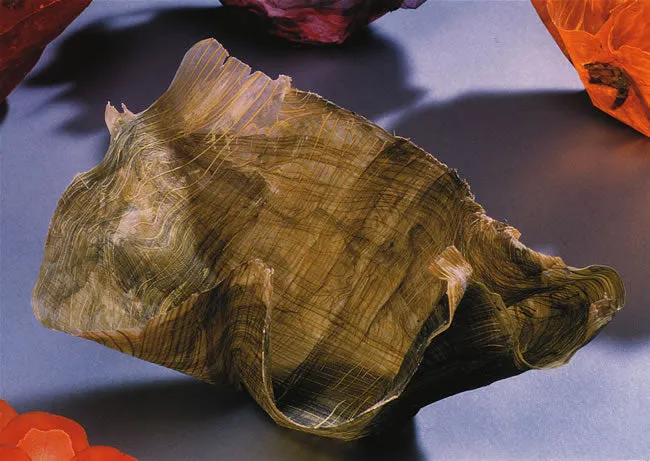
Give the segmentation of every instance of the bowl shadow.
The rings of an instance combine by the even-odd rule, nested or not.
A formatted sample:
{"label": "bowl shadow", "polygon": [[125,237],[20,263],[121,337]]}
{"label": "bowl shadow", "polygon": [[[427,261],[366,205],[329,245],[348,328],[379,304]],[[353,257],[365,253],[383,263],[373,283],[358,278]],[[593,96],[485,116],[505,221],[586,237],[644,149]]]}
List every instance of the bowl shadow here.
{"label": "bowl shadow", "polygon": [[459,172],[468,181],[477,200],[491,217],[508,223],[521,230],[523,242],[534,249],[562,257],[571,266],[602,264],[612,266],[621,274],[626,290],[626,306],[602,332],[605,338],[637,340],[650,336],[650,300],[646,279],[650,271],[650,215],[647,211],[650,195],[650,139],[594,108],[585,92],[565,91],[538,91],[527,93],[468,94],[447,103],[430,105],[409,113],[395,126],[395,132],[412,140]]}
{"label": "bowl shadow", "polygon": [[423,459],[416,440],[415,424],[412,420],[403,427],[388,433],[351,442],[326,439],[279,427],[262,411],[248,394],[219,386],[209,385],[190,378],[182,378],[158,382],[148,382],[101,388],[62,395],[45,396],[13,403],[18,412],[39,410],[68,417],[78,422],[86,429],[91,445],[110,445],[141,460],[163,460],[248,459],[289,460],[315,459],[320,460],[403,460],[418,461]]}
{"label": "bowl shadow", "polygon": [[297,88],[313,91],[343,107],[374,118],[410,104],[422,93],[409,85],[401,51],[394,43],[366,28],[340,46],[311,46],[296,44],[267,34],[260,19],[238,8],[219,7],[173,8],[154,10],[147,9],[115,15],[111,12],[103,16],[98,3],[93,11],[102,18],[66,34],[55,45],[50,59],[32,73],[26,84],[33,87],[63,86],[63,90],[55,98],[59,101],[72,102],[79,107],[77,115],[65,123],[63,129],[70,133],[86,134],[104,127],[103,113],[107,99],[116,104],[125,102],[134,113],[145,109],[166,90],[185,52],[195,43],[214,36],[235,57],[274,78],[281,73],[291,76]]}

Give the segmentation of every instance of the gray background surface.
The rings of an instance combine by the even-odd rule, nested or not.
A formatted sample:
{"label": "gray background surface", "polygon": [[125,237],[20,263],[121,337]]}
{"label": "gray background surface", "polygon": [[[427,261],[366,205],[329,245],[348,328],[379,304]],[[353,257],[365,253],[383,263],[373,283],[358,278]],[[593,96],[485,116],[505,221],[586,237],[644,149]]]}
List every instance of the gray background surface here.
{"label": "gray background surface", "polygon": [[[0,395],[20,411],[41,410],[62,414],[80,422],[87,429],[92,444],[112,445],[142,460],[270,460],[599,459],[648,459],[650,455],[650,290],[646,280],[650,267],[650,140],[592,108],[574,71],[526,1],[430,1],[415,11],[400,11],[383,18],[341,48],[312,48],[293,45],[247,28],[241,17],[217,6],[217,1],[135,1],[97,0],[49,48],[28,79],[9,96],[7,113],[0,115],[1,234]],[[274,77],[279,73],[291,75],[297,88],[313,91],[414,141],[452,167],[458,169],[490,216],[518,227],[526,245],[563,257],[569,265],[608,264],[620,271],[627,289],[627,305],[601,335],[577,354],[568,366],[549,371],[532,371],[481,389],[455,396],[424,408],[409,426],[394,434],[350,444],[322,439],[277,428],[247,395],[208,385],[80,339],[47,330],[36,321],[30,308],[30,292],[39,268],[48,223],[61,193],[76,173],[92,168],[104,155],[109,139],[102,117],[106,101],[125,102],[135,112],[145,108],[166,89],[184,52],[195,42],[206,37],[217,37],[233,55]]]}

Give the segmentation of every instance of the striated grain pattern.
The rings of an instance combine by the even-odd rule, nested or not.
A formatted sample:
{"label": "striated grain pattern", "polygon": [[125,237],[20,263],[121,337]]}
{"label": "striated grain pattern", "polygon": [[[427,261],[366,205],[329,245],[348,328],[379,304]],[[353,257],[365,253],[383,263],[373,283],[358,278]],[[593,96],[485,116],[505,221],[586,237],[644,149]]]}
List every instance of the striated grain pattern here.
{"label": "striated grain pattern", "polygon": [[62,197],[53,218],[33,299],[36,316],[48,327],[65,331],[211,382],[224,381],[243,386],[279,424],[325,436],[353,439],[410,414],[432,401],[527,370],[562,365],[604,325],[624,302],[620,277],[608,267],[570,268],[559,258],[536,253],[519,242],[517,230],[488,218],[457,174],[406,139],[393,136],[359,116],[311,94],[294,89],[285,75],[273,80],[231,57],[215,40],[205,40],[190,49],[167,93],[139,115],[107,105],[106,120],[112,137],[107,156],[95,169],[77,176]]}

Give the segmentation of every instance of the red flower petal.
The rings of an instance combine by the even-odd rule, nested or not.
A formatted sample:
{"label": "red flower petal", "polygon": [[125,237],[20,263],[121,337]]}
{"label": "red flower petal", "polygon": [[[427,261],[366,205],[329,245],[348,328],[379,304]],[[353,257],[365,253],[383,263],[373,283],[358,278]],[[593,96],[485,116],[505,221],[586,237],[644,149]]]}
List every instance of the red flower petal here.
{"label": "red flower petal", "polygon": [[4,400],[0,399],[0,431],[13,419],[18,415],[16,411]]}
{"label": "red flower petal", "polygon": [[5,461],[32,461],[28,455],[24,451],[19,448],[13,446],[7,445],[0,445],[0,460]]}
{"label": "red flower petal", "polygon": [[[0,444],[16,445],[27,436],[31,429],[36,429],[40,432],[45,432],[57,430],[64,432],[69,438],[74,453],[78,453],[89,447],[85,431],[79,424],[67,418],[42,412],[28,412],[14,418],[9,422],[5,428],[0,431]],[[32,437],[38,435],[37,433],[32,433]]]}
{"label": "red flower petal", "polygon": [[43,431],[32,428],[27,433],[16,445],[31,457],[31,461],[70,461],[75,455],[70,437],[65,431],[59,429],[55,429]]}
{"label": "red flower petal", "polygon": [[74,461],[137,461],[136,458],[127,455],[114,448],[105,446],[93,446],[80,453],[71,460]]}

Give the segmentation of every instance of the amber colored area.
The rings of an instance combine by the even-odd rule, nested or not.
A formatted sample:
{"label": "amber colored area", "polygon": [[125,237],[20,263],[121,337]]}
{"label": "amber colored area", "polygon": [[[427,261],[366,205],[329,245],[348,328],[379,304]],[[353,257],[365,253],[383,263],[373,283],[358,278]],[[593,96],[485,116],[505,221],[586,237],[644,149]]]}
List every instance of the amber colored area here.
{"label": "amber colored area", "polygon": [[85,450],[74,457],[71,461],[136,461],[136,459],[121,452],[113,447],[101,446],[94,446]]}
{"label": "amber colored area", "polygon": [[16,87],[38,61],[46,45],[53,40],[90,4],[91,0],[0,0],[0,67],[0,103]]}
{"label": "amber colored area", "polygon": [[574,65],[594,105],[649,137],[650,135],[650,28],[650,2],[643,0],[531,0],[542,20],[562,50]]}
{"label": "amber colored area", "polygon": [[113,447],[97,446],[90,447],[84,429],[76,422],[64,417],[43,412],[30,412],[20,415],[10,406],[5,401],[0,399],[0,461],[137,461],[135,458],[128,456]]}

